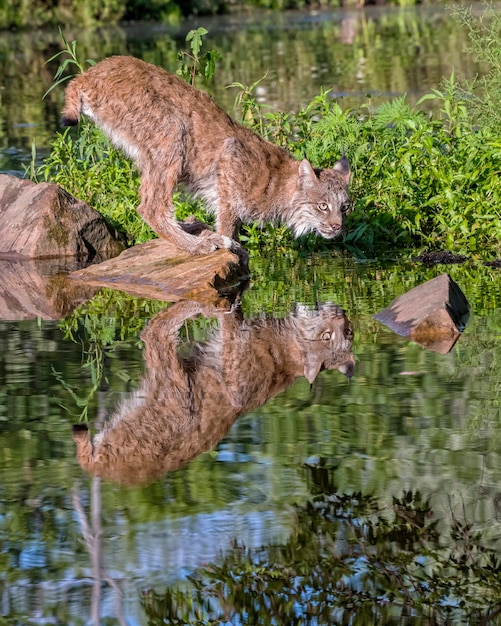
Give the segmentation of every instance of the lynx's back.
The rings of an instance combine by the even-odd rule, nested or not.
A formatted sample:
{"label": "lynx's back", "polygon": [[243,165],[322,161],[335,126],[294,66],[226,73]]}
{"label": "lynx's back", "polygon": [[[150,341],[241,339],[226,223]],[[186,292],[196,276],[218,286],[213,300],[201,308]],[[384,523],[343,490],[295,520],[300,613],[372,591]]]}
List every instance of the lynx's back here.
{"label": "lynx's back", "polygon": [[[141,155],[152,157],[157,150],[164,152],[168,145],[175,152],[175,131],[189,129],[198,142],[208,133],[222,140],[234,132],[235,123],[205,92],[194,89],[176,76],[159,67],[133,57],[113,56],[102,61],[71,81],[66,91],[66,105],[62,113],[62,124],[68,126],[77,124],[82,113],[99,125],[116,146],[120,148],[141,167],[144,160]],[[201,128],[210,119],[212,128]]]}

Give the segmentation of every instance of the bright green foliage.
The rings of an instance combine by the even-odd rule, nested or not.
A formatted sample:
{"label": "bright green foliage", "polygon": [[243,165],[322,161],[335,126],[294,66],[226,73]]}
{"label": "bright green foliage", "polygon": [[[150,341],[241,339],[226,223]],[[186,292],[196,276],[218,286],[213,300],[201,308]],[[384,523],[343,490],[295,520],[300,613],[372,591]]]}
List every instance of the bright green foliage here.
{"label": "bright green foliage", "polygon": [[486,129],[474,129],[464,108],[455,106],[446,93],[434,93],[444,106],[440,119],[428,119],[410,110],[407,117],[402,116],[401,102],[395,101],[394,122],[390,105],[363,120],[359,146],[365,146],[365,153],[356,155],[352,160],[355,172],[353,190],[360,214],[355,214],[355,227],[348,240],[358,244],[367,251],[384,249],[385,244],[391,247],[424,247],[428,249],[446,249],[469,254],[482,250],[496,252],[498,239],[501,234],[498,221],[500,194],[497,178],[501,163],[500,143],[498,136]]}
{"label": "bright green foliage", "polygon": [[90,123],[84,122],[80,124],[78,135],[75,139],[69,129],[57,135],[51,153],[37,173],[37,178],[57,183],[69,192],[98,210],[119,230],[128,234],[130,240],[138,243],[153,238],[154,234],[145,223],[138,220],[135,209],[138,203],[139,176],[130,161],[111,145],[99,130]]}
{"label": "bright green foliage", "polygon": [[[422,248],[435,250],[445,248],[468,254],[480,252],[496,254],[501,231],[498,218],[501,194],[498,182],[501,160],[499,134],[488,128],[475,127],[462,99],[458,97],[458,89],[452,76],[445,84],[443,91],[435,91],[424,99],[434,99],[440,110],[433,116],[426,116],[424,112],[410,107],[404,97],[386,103],[374,112],[343,110],[336,101],[329,101],[328,94],[322,94],[304,110],[295,115],[265,115],[251,125],[260,129],[264,126],[264,135],[282,145],[286,144],[297,158],[307,157],[316,167],[330,167],[344,152],[349,157],[353,173],[351,186],[354,209],[345,243],[360,254],[372,256],[409,249]],[[246,102],[246,111],[254,111],[246,118],[253,120],[257,111]]]}

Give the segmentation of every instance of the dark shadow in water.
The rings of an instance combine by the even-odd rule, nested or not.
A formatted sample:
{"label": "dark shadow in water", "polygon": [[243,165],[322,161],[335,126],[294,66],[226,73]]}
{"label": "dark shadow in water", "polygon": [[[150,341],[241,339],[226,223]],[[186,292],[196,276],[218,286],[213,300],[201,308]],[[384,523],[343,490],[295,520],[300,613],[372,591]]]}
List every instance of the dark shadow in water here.
{"label": "dark shadow in water", "polygon": [[[284,391],[297,377],[305,376],[311,385],[322,369],[338,369],[350,379],[354,372],[353,339],[352,325],[338,306],[330,303],[311,309],[298,305],[294,313],[284,319],[244,319],[238,307],[223,312],[219,309],[208,309],[195,302],[184,301],[174,305],[153,318],[143,333],[146,372],[140,388],[115,411],[101,432],[90,438],[87,425],[74,426],[74,434],[80,466],[92,474],[122,484],[145,484],[182,466],[203,452],[212,449],[227,433],[238,417],[262,405],[269,399]],[[202,314],[216,317],[217,325],[209,341],[196,343],[187,356],[179,353],[181,341],[179,332],[185,321]]]}

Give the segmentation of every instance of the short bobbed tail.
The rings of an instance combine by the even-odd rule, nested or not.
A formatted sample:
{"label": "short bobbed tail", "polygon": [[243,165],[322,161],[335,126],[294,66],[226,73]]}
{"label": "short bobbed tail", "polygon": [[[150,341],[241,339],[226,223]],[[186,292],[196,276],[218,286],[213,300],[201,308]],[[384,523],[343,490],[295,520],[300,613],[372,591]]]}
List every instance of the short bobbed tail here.
{"label": "short bobbed tail", "polygon": [[61,115],[61,124],[64,126],[75,126],[79,123],[80,119],[81,104],[80,89],[78,83],[78,79],[73,79],[68,86],[65,93],[65,106]]}
{"label": "short bobbed tail", "polygon": [[73,426],[73,439],[76,444],[77,458],[81,466],[85,469],[89,469],[92,464],[93,447],[89,431],[87,424],[77,424]]}

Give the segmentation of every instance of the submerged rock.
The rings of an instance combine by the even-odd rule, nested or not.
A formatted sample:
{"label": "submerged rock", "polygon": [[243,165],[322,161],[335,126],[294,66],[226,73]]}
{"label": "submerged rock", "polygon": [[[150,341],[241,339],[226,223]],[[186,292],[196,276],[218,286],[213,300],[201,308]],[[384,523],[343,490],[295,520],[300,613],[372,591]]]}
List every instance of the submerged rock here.
{"label": "submerged rock", "polygon": [[233,290],[241,290],[243,284],[248,280],[249,270],[244,257],[240,257],[225,248],[206,255],[191,256],[181,251],[166,240],[157,239],[133,247],[123,252],[117,257],[98,264],[70,273],[70,278],[95,286],[108,287],[124,291],[135,296],[173,302],[183,299],[194,299],[216,305],[225,299],[226,295]]}
{"label": "submerged rock", "polygon": [[384,309],[373,317],[386,325],[399,335],[406,336],[428,348],[441,353],[449,352],[459,337],[469,317],[469,303],[460,288],[451,278],[448,274],[443,274],[412,289],[394,300]]}

